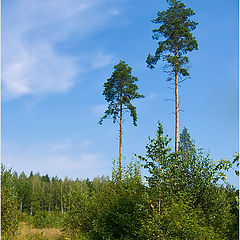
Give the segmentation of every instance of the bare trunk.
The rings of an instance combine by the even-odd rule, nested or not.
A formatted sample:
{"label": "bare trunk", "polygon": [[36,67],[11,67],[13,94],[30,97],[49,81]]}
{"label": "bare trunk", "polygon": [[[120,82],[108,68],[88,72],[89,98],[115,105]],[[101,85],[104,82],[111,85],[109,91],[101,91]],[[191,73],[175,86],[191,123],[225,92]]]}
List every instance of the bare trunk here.
{"label": "bare trunk", "polygon": [[52,186],[52,182],[50,181],[49,195],[49,203],[48,212],[52,211],[51,210],[51,192]]}
{"label": "bare trunk", "polygon": [[62,182],[61,184],[61,212],[63,215],[63,197],[62,194],[63,196],[62,189]]}
{"label": "bare trunk", "polygon": [[33,212],[33,208],[32,203],[31,201],[31,209],[30,216],[32,216]]}
{"label": "bare trunk", "polygon": [[23,209],[23,205],[22,200],[21,198],[20,207],[20,211],[24,210]]}
{"label": "bare trunk", "polygon": [[158,207],[158,211],[160,214],[161,204],[160,193],[159,191],[159,196]]}
{"label": "bare trunk", "polygon": [[[161,206],[161,186],[159,186],[159,194],[158,207],[158,211],[160,214]],[[159,161],[159,175],[161,178],[161,171],[160,173],[161,170],[161,166]]]}
{"label": "bare trunk", "polygon": [[[178,88],[178,72],[176,68],[175,70],[175,149],[176,153],[178,150],[179,134],[179,105]],[[175,57],[177,57],[177,51],[175,51]]]}
{"label": "bare trunk", "polygon": [[[31,210],[30,214],[32,217],[33,213],[33,202],[31,200]],[[34,190],[35,186],[33,182],[32,188],[33,186],[33,195],[31,196],[34,196]]]}
{"label": "bare trunk", "polygon": [[119,150],[119,165],[120,177],[120,181],[122,178],[122,110],[123,112],[122,106],[122,102],[123,98],[122,93],[122,86],[121,88],[121,97],[120,102],[121,100],[120,105],[120,135]]}

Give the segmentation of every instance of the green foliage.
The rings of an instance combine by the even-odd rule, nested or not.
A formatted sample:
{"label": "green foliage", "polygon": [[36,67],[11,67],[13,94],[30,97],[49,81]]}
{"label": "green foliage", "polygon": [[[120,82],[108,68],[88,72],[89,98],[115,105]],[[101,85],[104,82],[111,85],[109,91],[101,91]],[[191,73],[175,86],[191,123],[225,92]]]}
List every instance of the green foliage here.
{"label": "green foliage", "polygon": [[7,170],[2,164],[1,167],[1,233],[2,239],[7,239],[11,238],[16,231],[17,231],[19,219],[19,215],[20,213],[18,209],[17,197],[13,179],[13,174],[11,170]]}
{"label": "green foliage", "polygon": [[61,213],[60,212],[56,212],[38,211],[31,219],[30,217],[30,222],[35,226],[33,227],[40,228],[62,228],[63,224],[63,217]]}
{"label": "green foliage", "polygon": [[[193,51],[198,49],[198,45],[196,41],[191,32],[196,28],[197,23],[189,19],[195,14],[192,9],[186,7],[181,1],[177,0],[167,0],[170,6],[166,11],[158,12],[156,19],[151,21],[156,24],[160,24],[159,28],[153,29],[153,39],[158,41],[158,47],[156,51],[154,56],[149,54],[147,58],[147,66],[152,69],[157,63],[160,59],[167,62],[166,67],[170,67],[171,69],[170,73],[177,73],[183,76],[188,76],[189,74],[187,68],[185,67],[189,61],[186,53]],[[170,76],[169,81],[171,78],[171,74]],[[159,39],[163,38],[163,40]]]}
{"label": "green foliage", "polygon": [[94,220],[93,229],[90,233],[90,237],[93,239],[138,239],[138,233],[141,226],[141,221],[146,215],[146,208],[147,196],[145,188],[142,184],[142,182],[139,163],[135,162],[128,165],[123,169],[123,180],[110,181],[96,196],[97,201],[98,205],[98,216]]}
{"label": "green foliage", "polygon": [[[215,164],[211,161],[208,155],[205,156],[201,150],[196,150],[194,142],[192,141],[186,127],[183,131],[180,138],[179,153],[171,152],[169,146],[170,140],[167,135],[163,136],[163,129],[159,122],[156,139],[149,139],[149,143],[146,147],[147,151],[146,157],[138,156],[144,163],[144,167],[148,169],[150,175],[146,177],[148,181],[149,188],[149,192],[151,199],[151,207],[158,210],[159,217],[156,218],[150,214],[150,220],[152,217],[157,221],[163,221],[162,218],[167,219],[165,215],[166,205],[169,209],[169,205],[180,204],[184,210],[185,206],[189,211],[188,219],[196,223],[191,230],[194,237],[190,238],[184,233],[182,238],[172,238],[172,235],[167,235],[163,233],[161,227],[157,228],[159,238],[162,234],[163,239],[197,239],[194,234],[201,231],[203,236],[215,236],[213,237],[202,237],[198,239],[226,239],[229,235],[229,225],[236,217],[231,212],[233,208],[227,198],[228,191],[225,186],[219,185],[219,181],[225,173],[230,167],[229,162],[224,159]],[[194,220],[197,216],[201,216],[202,220],[198,222]],[[151,219],[146,228],[151,230]],[[195,211],[200,213],[196,215],[192,215]],[[159,225],[155,221],[152,227],[155,228],[155,224]],[[177,233],[177,236],[181,236],[182,233]],[[171,209],[169,213],[176,211]],[[189,203],[183,206],[182,203]],[[186,229],[186,234],[190,231]],[[177,211],[175,216],[177,219]]]}
{"label": "green foliage", "polygon": [[[19,176],[2,167],[2,239],[9,239],[17,230],[19,221],[31,224],[38,228],[45,228],[54,227],[63,230],[65,239],[91,239],[96,240],[107,239],[111,240],[126,239],[132,240],[161,239],[197,239],[201,240],[208,239],[236,239],[239,233],[238,227],[239,223],[239,201],[238,197],[239,191],[227,183],[225,177],[226,171],[233,167],[237,160],[233,163],[223,159],[214,163],[208,155],[197,149],[186,128],[184,128],[180,136],[179,151],[174,153],[170,148],[171,140],[164,132],[162,125],[158,122],[157,133],[154,139],[149,138],[149,142],[146,147],[146,157],[138,156],[141,161],[133,161],[122,168],[122,178],[119,177],[119,166],[115,161],[113,165],[112,178],[106,177],[97,177],[92,180],[70,180],[66,178],[62,180],[56,177],[50,179],[48,175],[42,176],[31,173],[28,178],[23,172]],[[143,181],[141,171],[142,166],[148,170],[147,185]],[[29,235],[29,239],[43,239],[44,235],[39,234],[35,236]],[[17,210],[22,206],[22,211]]]}
{"label": "green foliage", "polygon": [[94,240],[101,239],[138,239],[138,233],[141,226],[141,221],[146,215],[146,211],[145,207],[147,200],[147,196],[144,185],[142,183],[140,171],[140,167],[138,163],[131,163],[123,169],[123,178],[120,182],[119,176],[113,169],[113,175],[114,179],[110,180],[105,178],[97,179],[95,178],[89,186],[91,186],[89,190],[86,183],[80,183],[74,188],[70,194],[71,207],[67,212],[65,216],[65,233],[72,238],[76,238],[80,236],[84,236]]}
{"label": "green foliage", "polygon": [[27,177],[24,172],[22,172],[19,177],[17,183],[16,181],[16,186],[20,208],[21,211],[27,211],[29,212],[31,204],[32,198],[32,190],[31,183],[29,182]]}
{"label": "green foliage", "polygon": [[87,234],[91,228],[91,223],[93,215],[92,212],[92,208],[90,208],[91,199],[89,197],[90,193],[88,188],[87,183],[78,181],[73,187],[70,192],[68,196],[68,199],[70,203],[67,209],[67,211],[64,215],[64,232],[65,232],[72,237],[76,237],[80,235],[81,234]]}
{"label": "green foliage", "polygon": [[239,177],[239,153],[237,153],[234,155],[234,159],[232,163],[233,164],[237,164],[238,170],[234,169],[235,170],[235,174]]}
{"label": "green foliage", "polygon": [[232,217],[231,222],[230,220],[227,227],[228,231],[229,239],[238,239],[239,235],[239,189],[237,190],[230,186],[228,186],[226,193],[226,198],[231,207],[231,208],[230,212]]}
{"label": "green foliage", "polygon": [[168,146],[171,140],[172,139],[168,139],[168,135],[167,134],[164,138],[163,133],[163,129],[161,124],[159,121],[158,126],[157,135],[157,139],[151,139],[149,136],[149,143],[146,147],[147,151],[146,158],[141,156],[136,155],[141,161],[145,162],[144,168],[146,168],[149,170],[150,176],[146,177],[147,180],[150,187],[157,186],[159,187],[163,182],[168,182],[170,177],[169,174],[170,173],[169,168],[171,168],[169,159],[170,155],[170,150],[169,146]]}
{"label": "green foliage", "polygon": [[114,123],[118,120],[121,109],[121,107],[123,112],[129,111],[131,116],[133,119],[133,123],[136,127],[137,117],[136,108],[131,102],[132,100],[137,99],[145,97],[137,92],[138,86],[134,83],[138,81],[137,77],[132,76],[132,68],[122,60],[118,64],[114,66],[114,71],[111,76],[104,85],[104,89],[103,94],[105,96],[105,100],[109,103],[108,108],[105,112],[104,116],[100,119],[99,123],[102,124],[103,119],[110,117],[112,118]]}
{"label": "green foliage", "polygon": [[144,219],[140,234],[141,239],[151,239],[155,240],[160,239],[166,240],[171,239],[196,239],[200,240],[207,239],[217,240],[224,239],[214,232],[214,230],[211,226],[209,227],[203,213],[200,209],[193,208],[191,202],[187,199],[181,198],[177,200],[172,199],[171,203],[164,204],[160,213],[155,209],[154,209],[145,221]]}

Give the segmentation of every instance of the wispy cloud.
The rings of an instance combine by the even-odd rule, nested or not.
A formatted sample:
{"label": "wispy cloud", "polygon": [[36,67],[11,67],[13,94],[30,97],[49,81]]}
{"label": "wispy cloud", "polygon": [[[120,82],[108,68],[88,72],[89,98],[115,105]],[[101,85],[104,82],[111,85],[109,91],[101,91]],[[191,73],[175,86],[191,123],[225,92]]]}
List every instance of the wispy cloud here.
{"label": "wispy cloud", "polygon": [[71,58],[63,56],[59,56],[55,53],[50,45],[39,44],[34,47],[30,46],[26,47],[22,45],[22,47],[19,45],[15,52],[15,56],[13,52],[8,54],[10,59],[3,61],[3,95],[6,99],[10,99],[27,94],[39,94],[49,92],[63,92],[67,90],[72,87],[74,83],[73,79],[77,72],[77,68],[74,62]]}
{"label": "wispy cloud", "polygon": [[101,68],[107,65],[108,65],[113,62],[114,58],[114,56],[109,54],[107,55],[102,52],[98,52],[94,58],[92,62],[92,68],[96,69]]}
{"label": "wispy cloud", "polygon": [[53,176],[57,175],[61,177],[68,176],[76,177],[80,178],[93,177],[97,176],[98,173],[104,174],[108,174],[104,166],[105,155],[100,152],[91,152],[88,147],[90,144],[90,140],[85,140],[77,142],[73,142],[67,138],[61,142],[53,143],[46,143],[34,145],[30,146],[27,148],[18,144],[5,144],[4,150],[2,156],[2,160],[3,164],[7,164],[7,167],[13,167],[13,169],[19,172],[24,171],[28,173],[31,171],[38,172],[39,170],[42,175],[47,173]]}
{"label": "wispy cloud", "polygon": [[[89,52],[83,52],[81,56],[76,56],[73,51],[66,54],[59,49],[57,44],[68,44],[69,39],[76,35],[81,45],[81,40],[92,34],[105,28],[111,23],[111,19],[120,13],[116,5],[109,0],[94,0],[90,1],[84,0],[70,0],[66,1],[62,0],[45,0],[41,1],[33,0],[17,0],[13,1],[4,1],[2,8],[2,44],[3,48],[2,55],[3,76],[2,80],[3,86],[3,96],[4,100],[13,99],[26,94],[41,94],[49,92],[64,92],[74,86],[77,76],[82,73],[83,69],[79,60],[84,57],[84,61],[88,63],[88,70],[90,70],[103,67],[111,63],[114,57],[110,53],[105,53],[103,49],[93,49]],[[92,54],[96,58],[90,58]]]}
{"label": "wispy cloud", "polygon": [[[40,152],[48,154],[68,154],[73,152],[77,152],[81,151],[82,152],[86,152],[88,149],[90,145],[91,147],[92,141],[89,139],[79,140],[75,139],[67,138],[59,141],[52,142],[48,142],[40,143],[33,145],[31,145],[31,151],[36,152]],[[7,145],[7,147],[11,146],[12,147],[14,145]]]}
{"label": "wispy cloud", "polygon": [[154,100],[159,96],[155,93],[150,93],[148,97],[149,100]]}
{"label": "wispy cloud", "polygon": [[103,103],[105,104],[100,104],[92,107],[92,110],[93,114],[97,116],[98,118],[99,116],[104,114],[105,110],[107,110],[107,103]]}

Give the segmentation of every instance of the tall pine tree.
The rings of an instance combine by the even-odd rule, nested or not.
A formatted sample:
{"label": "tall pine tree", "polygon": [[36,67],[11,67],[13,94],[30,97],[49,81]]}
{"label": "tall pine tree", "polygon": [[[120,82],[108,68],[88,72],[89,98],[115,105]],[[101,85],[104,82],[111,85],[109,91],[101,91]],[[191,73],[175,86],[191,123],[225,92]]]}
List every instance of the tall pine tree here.
{"label": "tall pine tree", "polygon": [[164,66],[169,70],[169,76],[168,81],[173,80],[175,84],[175,151],[178,151],[179,133],[179,96],[178,92],[179,82],[179,78],[189,76],[189,73],[186,67],[189,61],[188,57],[186,55],[187,53],[198,49],[198,45],[194,36],[193,38],[192,32],[196,27],[197,23],[189,19],[195,14],[192,9],[186,8],[184,4],[179,0],[167,0],[170,6],[166,11],[158,12],[156,19],[151,21],[156,24],[160,24],[159,28],[153,29],[153,39],[158,41],[158,47],[154,55],[149,54],[146,61],[149,68],[152,70],[159,60],[165,61],[168,63]]}
{"label": "tall pine tree", "polygon": [[122,60],[118,64],[114,66],[114,71],[109,79],[104,84],[104,88],[103,95],[105,96],[105,100],[109,103],[108,108],[105,112],[103,117],[100,119],[99,123],[102,124],[103,119],[108,118],[112,118],[114,123],[116,122],[119,123],[119,162],[120,180],[122,177],[122,151],[123,115],[126,112],[130,112],[130,116],[132,117],[134,126],[137,126],[137,117],[136,108],[131,102],[132,100],[137,99],[143,98],[144,96],[138,93],[138,87],[135,82],[139,81],[137,77],[132,76],[132,68]]}

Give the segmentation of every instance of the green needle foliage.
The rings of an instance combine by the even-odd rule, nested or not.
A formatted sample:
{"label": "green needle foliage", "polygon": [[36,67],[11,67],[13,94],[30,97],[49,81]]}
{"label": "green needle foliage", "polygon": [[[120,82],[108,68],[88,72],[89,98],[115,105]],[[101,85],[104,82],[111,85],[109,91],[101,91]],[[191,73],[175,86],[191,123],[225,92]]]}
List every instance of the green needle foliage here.
{"label": "green needle foliage", "polygon": [[[197,23],[188,19],[195,14],[192,9],[186,7],[181,1],[177,0],[168,0],[170,7],[166,11],[158,12],[158,17],[151,21],[156,24],[160,24],[160,27],[153,30],[153,39],[158,41],[158,47],[156,51],[154,56],[149,54],[147,58],[147,66],[152,69],[157,64],[158,60],[162,59],[163,61],[167,61],[167,66],[171,66],[171,71],[174,75],[176,71],[183,76],[188,76],[189,74],[187,68],[184,67],[189,61],[187,56],[184,55],[188,53],[199,48],[196,39],[191,33],[196,27]],[[159,40],[162,36],[163,40]],[[167,79],[170,80],[171,78]]]}
{"label": "green needle foliage", "polygon": [[122,60],[118,64],[114,66],[114,71],[111,76],[104,85],[104,89],[103,94],[105,96],[105,100],[109,103],[108,108],[105,112],[103,117],[100,119],[99,123],[102,124],[103,119],[112,118],[114,123],[120,119],[121,109],[121,105],[123,112],[129,111],[132,118],[134,126],[137,126],[137,117],[136,108],[131,102],[132,100],[137,99],[143,98],[144,96],[138,93],[138,87],[136,84],[139,78],[132,76],[132,68]]}

